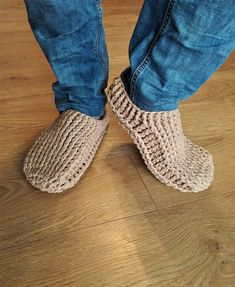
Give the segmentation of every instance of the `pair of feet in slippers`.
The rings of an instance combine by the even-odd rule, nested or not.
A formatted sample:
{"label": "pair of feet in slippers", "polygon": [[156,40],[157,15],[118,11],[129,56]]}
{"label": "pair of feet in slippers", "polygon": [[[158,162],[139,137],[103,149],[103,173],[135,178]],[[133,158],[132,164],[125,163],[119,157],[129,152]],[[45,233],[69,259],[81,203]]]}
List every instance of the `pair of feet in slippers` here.
{"label": "pair of feet in slippers", "polygon": [[[158,112],[147,112],[137,107],[130,99],[120,78],[113,81],[108,93],[108,100],[113,112],[119,121],[129,134],[134,141],[142,156],[147,167],[154,176],[163,183],[167,185],[183,192],[198,192],[207,189],[210,185],[213,179],[213,173],[214,171],[212,157],[207,151],[201,147],[194,144],[184,136],[181,124],[180,114],[178,110]],[[51,193],[58,193],[74,186],[79,180],[89,166],[104,136],[108,126],[108,117],[106,113],[101,119],[93,118],[74,110],[67,110],[59,115],[55,120],[42,134],[37,140],[28,153],[24,162],[24,172],[28,181],[35,187],[43,191]]]}

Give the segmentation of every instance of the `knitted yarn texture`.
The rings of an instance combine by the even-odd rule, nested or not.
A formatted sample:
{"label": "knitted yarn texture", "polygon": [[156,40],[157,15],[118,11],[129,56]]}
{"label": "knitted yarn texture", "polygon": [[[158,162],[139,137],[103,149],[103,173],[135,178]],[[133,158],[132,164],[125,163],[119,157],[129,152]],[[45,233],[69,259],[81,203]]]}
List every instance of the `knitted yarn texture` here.
{"label": "knitted yarn texture", "polygon": [[178,110],[157,112],[148,112],[140,109],[131,101],[120,78],[116,78],[113,82],[109,89],[108,98],[110,104],[113,112],[123,126],[128,132],[137,146],[142,156],[147,167],[155,177],[163,183],[167,185],[183,192],[198,192],[207,189],[210,185],[213,179],[214,168],[212,158],[208,151],[199,146],[194,144],[184,136],[181,124],[180,114]]}
{"label": "knitted yarn texture", "polygon": [[108,126],[108,118],[107,114],[101,119],[95,119],[79,112],[74,110],[67,110],[58,116],[52,124],[45,130],[32,147],[26,157],[24,163],[24,172],[28,181],[35,187],[43,191],[51,193],[58,193],[74,186],[79,180],[90,164],[100,144]]}

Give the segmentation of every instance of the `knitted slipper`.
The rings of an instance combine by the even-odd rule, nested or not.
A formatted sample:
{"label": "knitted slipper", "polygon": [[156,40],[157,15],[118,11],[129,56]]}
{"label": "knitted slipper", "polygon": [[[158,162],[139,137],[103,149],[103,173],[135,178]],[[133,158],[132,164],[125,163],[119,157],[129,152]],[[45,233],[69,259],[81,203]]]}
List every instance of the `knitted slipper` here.
{"label": "knitted slipper", "polygon": [[137,107],[130,99],[120,78],[118,78],[113,81],[108,93],[108,99],[113,112],[130,135],[137,146],[148,168],[156,178],[167,185],[183,192],[198,192],[207,189],[210,185],[213,179],[213,173],[214,171],[212,157],[206,150],[192,143],[184,136],[181,125],[180,114],[178,110],[158,112],[147,112]]}
{"label": "knitted slipper", "polygon": [[74,110],[67,110],[58,116],[52,124],[45,130],[32,147],[25,159],[24,164],[24,172],[28,181],[35,187],[43,191],[51,193],[58,193],[64,190],[72,187],[76,184],[90,164],[106,131],[108,123],[108,116],[106,115],[100,120],[93,118]]}

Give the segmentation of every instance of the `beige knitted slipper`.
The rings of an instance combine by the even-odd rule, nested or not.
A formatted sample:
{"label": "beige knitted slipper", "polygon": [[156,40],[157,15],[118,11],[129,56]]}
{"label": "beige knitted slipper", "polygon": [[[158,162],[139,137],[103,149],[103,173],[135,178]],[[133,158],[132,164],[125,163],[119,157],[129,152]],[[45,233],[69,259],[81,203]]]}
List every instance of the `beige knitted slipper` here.
{"label": "beige knitted slipper", "polygon": [[207,189],[210,185],[213,179],[213,173],[214,171],[212,157],[206,150],[192,143],[184,136],[181,125],[180,115],[178,110],[158,112],[146,112],[137,107],[130,99],[120,78],[116,78],[109,89],[109,102],[114,113],[119,120],[121,124],[125,127],[137,146],[148,168],[156,178],[167,185],[183,192],[198,192]]}
{"label": "beige knitted slipper", "polygon": [[43,191],[51,193],[58,193],[64,190],[72,187],[76,184],[90,164],[106,131],[108,123],[108,118],[107,114],[100,120],[98,120],[80,113],[74,110],[67,110],[58,116],[52,124],[45,130],[32,147],[25,159],[24,164],[24,172],[28,181],[35,187]]}

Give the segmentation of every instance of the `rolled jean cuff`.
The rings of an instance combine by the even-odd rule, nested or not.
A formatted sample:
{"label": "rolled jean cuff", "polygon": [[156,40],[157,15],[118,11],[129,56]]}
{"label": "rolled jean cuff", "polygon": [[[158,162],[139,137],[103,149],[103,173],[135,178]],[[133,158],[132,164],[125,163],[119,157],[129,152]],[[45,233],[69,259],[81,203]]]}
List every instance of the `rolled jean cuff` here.
{"label": "rolled jean cuff", "polygon": [[[131,95],[130,94],[130,86],[131,80],[130,69],[128,68],[121,73],[121,78],[123,83],[125,87],[126,92],[128,93],[131,100],[136,106],[145,111],[153,112],[168,111],[178,109],[179,104],[179,100],[178,97],[172,95],[166,94],[160,90],[152,90],[146,87],[142,87],[142,88],[138,90],[137,89],[135,94]],[[141,82],[144,83],[144,81]],[[155,95],[157,94],[158,96]]]}
{"label": "rolled jean cuff", "polygon": [[65,111],[69,109],[72,109],[91,117],[102,117],[105,113],[105,107],[99,107],[95,106],[93,107],[83,106],[76,103],[68,102],[69,103],[65,103],[58,105],[56,105],[58,111],[61,112]]}

